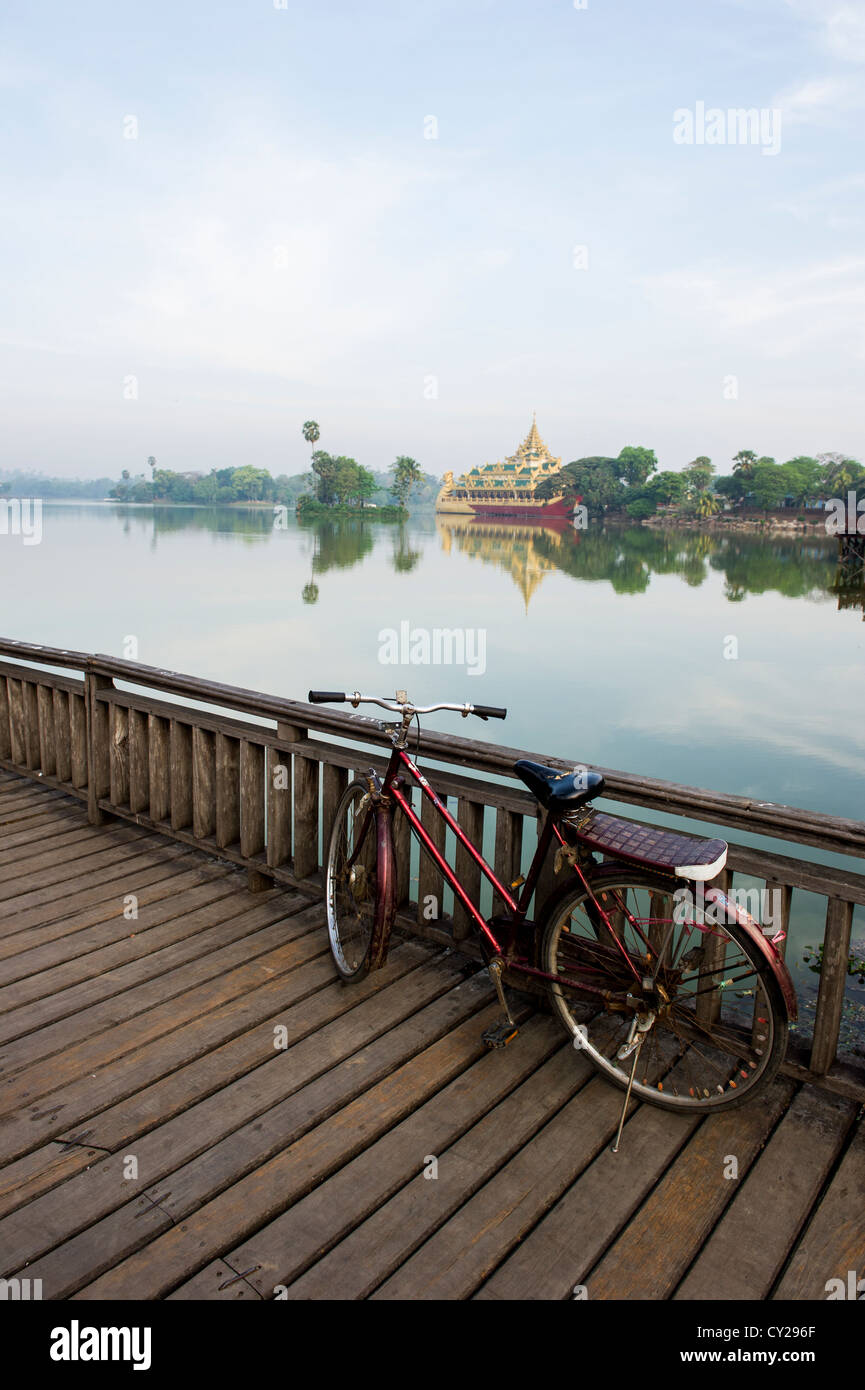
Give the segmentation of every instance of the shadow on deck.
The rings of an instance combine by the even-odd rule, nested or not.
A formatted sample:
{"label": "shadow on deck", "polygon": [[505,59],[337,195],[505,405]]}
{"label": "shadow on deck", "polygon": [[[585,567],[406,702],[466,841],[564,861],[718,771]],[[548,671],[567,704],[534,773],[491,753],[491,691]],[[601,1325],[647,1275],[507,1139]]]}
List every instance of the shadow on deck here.
{"label": "shadow on deck", "polygon": [[281,888],[250,895],[245,874],[179,843],[120,822],[92,828],[79,800],[0,771],[0,1276],[42,1279],[43,1298],[147,1299],[376,1298],[567,1299],[582,1285],[591,1299],[826,1299],[826,1281],[865,1271],[865,1125],[856,1102],[785,1077],[761,1103],[701,1121],[636,1106],[617,1157],[609,1152],[621,1094],[595,1075],[550,1018],[525,1006],[521,1037],[505,1052],[486,1052],[480,1033],[497,1012],[488,978],[466,956],[408,937],[394,943],[388,967],[355,986],[335,978],[320,904]]}

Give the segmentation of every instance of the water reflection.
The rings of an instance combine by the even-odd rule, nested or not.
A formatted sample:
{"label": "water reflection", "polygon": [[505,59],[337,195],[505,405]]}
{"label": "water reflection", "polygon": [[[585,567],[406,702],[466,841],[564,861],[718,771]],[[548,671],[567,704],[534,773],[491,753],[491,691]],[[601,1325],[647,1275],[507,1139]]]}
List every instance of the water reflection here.
{"label": "water reflection", "polygon": [[[390,566],[400,575],[422,567],[426,547],[434,536],[445,555],[455,551],[506,573],[522,595],[526,610],[548,574],[559,572],[583,582],[609,584],[617,595],[645,593],[654,575],[678,575],[689,587],[700,587],[715,573],[722,575],[727,602],[740,603],[749,595],[775,592],[787,597],[819,602],[836,596],[838,608],[863,607],[863,585],[839,589],[838,546],[834,537],[711,532],[608,525],[577,533],[567,522],[515,525],[447,515],[412,517],[407,524],[386,524],[362,518],[311,519],[299,524],[290,516],[287,525],[310,538],[310,577],[301,594],[305,603],[315,603],[319,595],[318,578],[332,570],[345,570],[363,562],[376,549],[389,555]],[[192,529],[258,544],[278,536],[287,523],[269,507],[115,507],[110,510],[122,521],[124,531],[150,529],[154,549],[160,535]]]}
{"label": "water reflection", "polygon": [[645,593],[653,575],[678,574],[691,588],[704,584],[713,571],[724,575],[726,600],[739,603],[746,595],[774,591],[788,597],[818,600],[832,595],[836,575],[837,547],[832,537],[777,538],[741,533],[730,535],[706,532],[663,530],[638,526],[609,526],[578,533],[568,526],[553,529],[539,526],[512,527],[440,515],[435,519],[444,551],[457,547],[464,553],[508,572],[528,603],[547,573],[556,569],[584,582],[608,582],[617,594]]}

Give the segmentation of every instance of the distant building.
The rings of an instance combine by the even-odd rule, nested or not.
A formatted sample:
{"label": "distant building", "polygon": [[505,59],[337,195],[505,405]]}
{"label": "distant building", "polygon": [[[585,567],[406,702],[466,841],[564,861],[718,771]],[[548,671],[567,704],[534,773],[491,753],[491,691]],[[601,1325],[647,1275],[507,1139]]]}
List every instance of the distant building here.
{"label": "distant building", "polygon": [[553,497],[537,498],[535,493],[541,482],[558,474],[562,466],[561,458],[553,456],[540,436],[533,416],[532,428],[514,454],[499,462],[475,467],[463,474],[455,484],[453,472],[446,473],[436,503],[436,512],[502,519],[510,517],[521,520],[546,520],[553,517],[572,517],[575,498],[566,500],[563,489]]}

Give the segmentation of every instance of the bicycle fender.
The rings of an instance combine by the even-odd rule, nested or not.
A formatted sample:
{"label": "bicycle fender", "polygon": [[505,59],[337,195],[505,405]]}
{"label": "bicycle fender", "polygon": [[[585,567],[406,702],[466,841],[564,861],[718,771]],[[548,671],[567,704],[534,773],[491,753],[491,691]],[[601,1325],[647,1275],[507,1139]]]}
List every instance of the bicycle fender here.
{"label": "bicycle fender", "polygon": [[798,1018],[798,1003],[795,988],[789,970],[771,939],[767,937],[757,921],[742,907],[719,889],[707,887],[704,891],[705,901],[714,903],[719,911],[712,914],[720,926],[725,921],[734,922],[744,931],[767,962],[781,991],[790,1019],[794,1021]]}
{"label": "bicycle fender", "polygon": [[396,868],[393,838],[393,804],[380,801],[375,807],[377,851],[377,886],[375,922],[369,950],[368,969],[372,971],[381,968],[386,962],[390,937],[396,910]]}

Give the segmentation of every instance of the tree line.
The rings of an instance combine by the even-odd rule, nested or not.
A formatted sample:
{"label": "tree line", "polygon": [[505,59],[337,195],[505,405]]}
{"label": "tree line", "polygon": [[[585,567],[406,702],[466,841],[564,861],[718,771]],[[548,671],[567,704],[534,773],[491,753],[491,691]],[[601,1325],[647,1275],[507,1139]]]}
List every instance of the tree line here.
{"label": "tree line", "polygon": [[771,510],[786,506],[818,506],[858,488],[865,494],[865,466],[843,453],[824,453],[815,457],[798,456],[779,464],[773,457],[759,456],[752,450],[740,450],[732,459],[732,473],[718,477],[710,457],[700,455],[678,471],[659,471],[654,450],[628,445],[616,457],[588,456],[566,464],[559,473],[543,481],[538,488],[538,497],[557,496],[564,482],[566,495],[580,495],[589,512],[624,512],[635,520],[649,517],[662,507],[671,507],[706,518],[720,511],[725,504]]}

